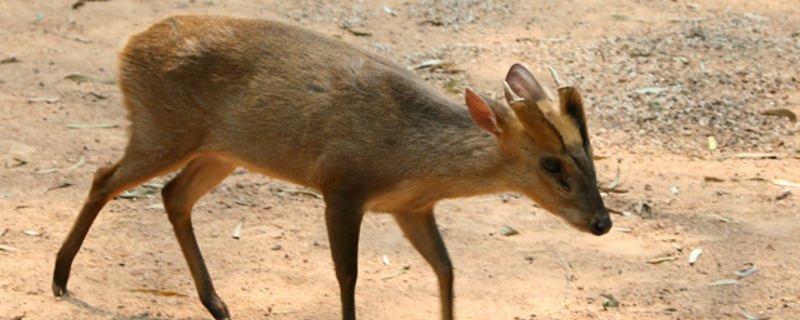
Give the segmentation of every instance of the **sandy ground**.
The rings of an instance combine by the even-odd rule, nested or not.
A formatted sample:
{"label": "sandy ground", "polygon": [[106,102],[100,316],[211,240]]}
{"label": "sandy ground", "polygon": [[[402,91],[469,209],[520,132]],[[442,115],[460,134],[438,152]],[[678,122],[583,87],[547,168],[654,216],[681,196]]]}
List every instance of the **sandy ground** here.
{"label": "sandy ground", "polygon": [[[616,230],[601,238],[577,232],[526,199],[511,193],[442,201],[436,215],[456,268],[456,312],[459,319],[744,319],[796,319],[800,316],[800,196],[797,187],[783,199],[776,199],[786,187],[773,183],[776,178],[800,184],[798,125],[786,118],[761,115],[766,109],[783,108],[799,113],[800,12],[794,0],[738,1],[563,1],[547,0],[467,1],[333,0],[272,1],[88,1],[74,10],[70,1],[0,1],[0,178],[0,319],[211,319],[203,308],[163,210],[147,208],[160,202],[160,194],[113,200],[100,215],[75,262],[70,283],[72,298],[54,298],[49,287],[55,254],[77,214],[96,169],[119,158],[127,140],[119,90],[112,85],[64,79],[70,73],[106,79],[116,78],[115,54],[128,36],[171,14],[211,13],[279,20],[321,31],[409,66],[435,58],[454,64],[448,72],[421,70],[417,73],[442,90],[469,87],[497,97],[502,91],[500,81],[512,62],[522,62],[541,76],[551,64],[584,91],[596,153],[607,158],[596,161],[600,183],[608,186],[621,171],[617,190],[604,196],[608,207],[631,215],[613,215]],[[338,294],[324,228],[322,199],[286,191],[296,186],[239,170],[199,202],[193,214],[196,232],[219,293],[237,319],[340,319]],[[365,218],[361,243],[357,303],[359,319],[439,319],[438,299],[434,275],[387,215],[373,214]],[[778,159],[738,159],[740,153],[771,153]],[[68,129],[73,125],[120,124],[112,128]],[[759,267],[752,275],[740,277],[733,273],[751,265]],[[498,232],[506,224],[521,233],[507,238]],[[246,219],[238,241],[230,236],[240,219]],[[619,300],[618,307],[604,307],[603,293]],[[694,248],[704,251],[692,267],[687,260]],[[654,87],[667,89],[638,95],[634,90]],[[339,27],[344,25],[372,36],[357,36]],[[715,137],[719,148],[709,151],[708,136]],[[708,285],[724,279],[737,279],[737,284]],[[406,265],[411,266],[407,273],[385,280]],[[664,257],[675,258],[654,265],[645,261]],[[454,99],[464,99],[459,93],[447,92]]]}

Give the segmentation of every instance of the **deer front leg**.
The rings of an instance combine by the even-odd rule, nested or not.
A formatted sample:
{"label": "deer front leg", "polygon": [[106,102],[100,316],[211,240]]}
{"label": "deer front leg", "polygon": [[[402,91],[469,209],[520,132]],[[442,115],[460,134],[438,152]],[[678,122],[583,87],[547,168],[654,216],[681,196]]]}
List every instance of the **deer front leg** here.
{"label": "deer front leg", "polygon": [[443,241],[437,227],[433,213],[433,208],[418,212],[397,213],[393,215],[395,219],[408,239],[412,244],[431,266],[434,270],[438,280],[441,306],[442,320],[453,320],[453,271],[451,263]]}
{"label": "deer front leg", "polygon": [[326,207],[326,221],[330,245],[337,278],[340,288],[340,294],[343,320],[356,320],[354,295],[358,269],[357,262],[358,246],[360,227],[363,215],[362,203],[351,199],[346,195],[333,194],[325,193]]}

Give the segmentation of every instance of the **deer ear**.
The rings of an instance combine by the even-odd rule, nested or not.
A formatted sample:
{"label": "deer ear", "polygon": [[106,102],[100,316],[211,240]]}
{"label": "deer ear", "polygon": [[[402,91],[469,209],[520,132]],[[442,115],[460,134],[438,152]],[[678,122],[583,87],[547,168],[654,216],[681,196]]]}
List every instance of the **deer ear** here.
{"label": "deer ear", "polygon": [[591,145],[589,139],[584,108],[581,96],[577,89],[571,86],[566,86],[558,89],[560,104],[560,113],[563,115],[567,115],[572,118],[579,129],[584,148],[591,157]]}
{"label": "deer ear", "polygon": [[502,130],[498,124],[497,117],[494,111],[486,100],[467,87],[465,97],[466,103],[472,119],[479,128],[496,136],[501,134]]}
{"label": "deer ear", "polygon": [[546,93],[532,74],[532,73],[519,63],[515,63],[510,69],[505,80],[511,92],[506,91],[506,98],[510,106],[515,101],[513,96],[508,93],[512,93],[525,100],[538,102],[543,101],[547,98]]}

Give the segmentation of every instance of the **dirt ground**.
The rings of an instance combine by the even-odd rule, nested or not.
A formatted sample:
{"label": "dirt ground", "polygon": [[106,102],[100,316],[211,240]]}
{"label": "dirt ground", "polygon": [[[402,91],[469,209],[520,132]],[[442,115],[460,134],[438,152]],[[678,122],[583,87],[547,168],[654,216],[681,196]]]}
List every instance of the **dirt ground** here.
{"label": "dirt ground", "polygon": [[[69,287],[72,298],[55,298],[49,288],[55,255],[88,192],[94,170],[119,158],[126,142],[124,113],[116,85],[64,79],[72,73],[113,80],[116,76],[116,54],[129,36],[172,14],[211,13],[278,20],[326,33],[410,67],[434,58],[453,64],[441,70],[419,69],[417,73],[457,101],[465,87],[499,98],[506,69],[514,62],[524,63],[548,85],[547,66],[553,66],[583,91],[596,155],[599,181],[607,187],[620,172],[618,185],[604,197],[607,206],[622,213],[613,215],[615,229],[602,238],[580,233],[519,195],[510,193],[444,201],[437,206],[437,218],[456,269],[456,316],[466,319],[799,319],[800,307],[800,189],[775,184],[776,178],[800,184],[800,125],[786,117],[763,115],[766,110],[781,108],[800,113],[800,9],[795,0],[730,1],[608,0],[499,0],[477,1],[428,0],[172,1],[87,1],[73,9],[74,1],[0,1],[0,201],[0,319],[211,319],[197,298],[195,288],[162,208],[159,191],[138,187],[138,198],[112,200],[100,215],[75,262]],[[241,170],[235,173],[200,201],[194,211],[195,230],[217,289],[236,319],[340,319],[338,294],[323,219],[323,200],[296,191],[296,186]],[[372,214],[365,218],[361,241],[357,304],[359,319],[439,319],[439,306],[434,274],[403,237],[390,215]],[[119,124],[108,128],[67,128],[71,125]],[[499,234],[505,224],[521,232],[511,237]],[[689,265],[690,251],[703,249],[695,265]],[[734,272],[756,265],[757,272],[741,277]],[[768,153],[774,157],[751,159],[741,154]],[[245,220],[238,240],[231,235],[241,219]],[[384,279],[408,265],[407,273]],[[718,148],[709,150],[709,136],[714,138]],[[730,278],[738,283],[709,285]],[[371,35],[357,36],[341,26]],[[646,261],[666,257],[675,259],[655,263]],[[603,294],[619,300],[615,308]]]}

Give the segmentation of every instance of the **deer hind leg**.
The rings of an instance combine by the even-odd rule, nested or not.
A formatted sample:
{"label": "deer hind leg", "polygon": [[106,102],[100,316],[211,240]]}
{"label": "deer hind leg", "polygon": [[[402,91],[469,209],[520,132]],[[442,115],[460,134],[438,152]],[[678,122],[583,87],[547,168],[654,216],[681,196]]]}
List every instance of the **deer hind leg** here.
{"label": "deer hind leg", "polygon": [[141,149],[136,146],[145,146],[149,144],[143,142],[135,143],[135,136],[128,147],[123,158],[116,163],[99,169],[95,174],[90,192],[72,228],[57,254],[53,277],[52,288],[54,294],[58,296],[67,295],[67,286],[73,261],[98,214],[105,204],[122,192],[139,185],[154,177],[176,170],[188,160],[188,156],[174,152],[154,149]]}
{"label": "deer hind leg", "polygon": [[432,209],[419,212],[397,213],[393,215],[396,221],[408,239],[417,250],[434,269],[439,285],[442,319],[447,320],[453,320],[453,270],[449,257],[435,221]]}
{"label": "deer hind leg", "polygon": [[172,181],[166,185],[162,192],[165,208],[186,261],[193,277],[201,301],[207,309],[217,320],[230,319],[229,311],[214,289],[211,278],[204,262],[194,234],[191,219],[191,213],[194,205],[200,198],[217,185],[237,167],[234,163],[215,155],[202,155],[192,160]]}

